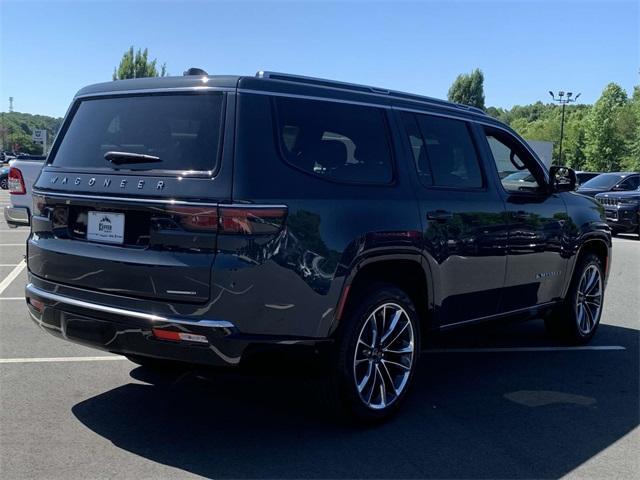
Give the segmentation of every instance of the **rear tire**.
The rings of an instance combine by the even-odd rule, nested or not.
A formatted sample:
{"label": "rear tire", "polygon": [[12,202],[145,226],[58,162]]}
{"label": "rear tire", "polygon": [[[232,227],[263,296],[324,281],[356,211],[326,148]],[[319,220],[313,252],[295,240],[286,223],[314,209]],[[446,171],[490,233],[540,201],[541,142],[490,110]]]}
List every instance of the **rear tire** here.
{"label": "rear tire", "polygon": [[385,420],[396,412],[406,396],[414,376],[420,350],[420,337],[418,316],[411,300],[405,292],[391,284],[375,283],[352,300],[353,307],[346,311],[338,331],[338,339],[332,355],[329,383],[330,397],[339,414],[360,422],[370,423]]}
{"label": "rear tire", "polygon": [[0,188],[4,190],[7,190],[8,188],[8,180],[5,178],[3,178],[0,182]]}
{"label": "rear tire", "polygon": [[579,258],[574,273],[568,293],[561,306],[555,310],[545,318],[545,327],[551,336],[561,341],[572,344],[586,344],[592,339],[596,332],[601,318],[604,296],[604,270],[601,259],[592,253]]}

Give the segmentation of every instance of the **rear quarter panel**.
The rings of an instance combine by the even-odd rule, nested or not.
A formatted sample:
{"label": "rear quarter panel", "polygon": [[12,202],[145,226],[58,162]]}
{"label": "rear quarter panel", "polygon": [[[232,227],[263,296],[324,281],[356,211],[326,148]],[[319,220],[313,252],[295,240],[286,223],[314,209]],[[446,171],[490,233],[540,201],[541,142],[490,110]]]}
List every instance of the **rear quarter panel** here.
{"label": "rear quarter panel", "polygon": [[270,96],[240,93],[238,104],[233,196],[234,203],[282,204],[288,207],[286,226],[279,236],[265,239],[219,235],[213,282],[222,296],[215,308],[218,316],[232,319],[241,331],[265,334],[323,337],[327,335],[335,318],[335,310],[346,278],[355,264],[367,258],[403,253],[413,256],[420,262],[420,243],[417,234],[421,228],[417,202],[409,184],[403,162],[395,161],[395,181],[389,185],[357,185],[336,183],[300,171],[288,165],[280,158],[271,121]]}

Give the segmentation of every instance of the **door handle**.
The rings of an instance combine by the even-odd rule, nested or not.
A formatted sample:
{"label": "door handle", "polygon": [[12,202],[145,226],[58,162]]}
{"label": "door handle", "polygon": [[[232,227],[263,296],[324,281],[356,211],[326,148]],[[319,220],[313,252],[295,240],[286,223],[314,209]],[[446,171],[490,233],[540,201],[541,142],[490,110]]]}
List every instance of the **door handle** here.
{"label": "door handle", "polygon": [[526,220],[530,219],[532,215],[529,213],[525,211],[519,210],[521,211],[513,212],[512,214],[513,218],[517,220]]}
{"label": "door handle", "polygon": [[427,213],[427,219],[430,220],[440,221],[443,222],[452,218],[453,218],[453,214],[451,212],[443,210],[436,210]]}

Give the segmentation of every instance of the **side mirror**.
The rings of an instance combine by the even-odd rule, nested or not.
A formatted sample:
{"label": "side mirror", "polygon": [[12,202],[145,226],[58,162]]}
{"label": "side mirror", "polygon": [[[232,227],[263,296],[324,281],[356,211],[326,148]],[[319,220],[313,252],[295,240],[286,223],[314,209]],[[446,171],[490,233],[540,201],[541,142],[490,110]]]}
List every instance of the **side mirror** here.
{"label": "side mirror", "polygon": [[552,166],[549,171],[550,175],[550,187],[552,192],[558,192],[573,191],[576,189],[577,181],[577,177],[575,171],[569,167],[559,166]]}
{"label": "side mirror", "polygon": [[617,185],[612,188],[612,191],[625,191],[626,189],[626,188],[620,185]]}

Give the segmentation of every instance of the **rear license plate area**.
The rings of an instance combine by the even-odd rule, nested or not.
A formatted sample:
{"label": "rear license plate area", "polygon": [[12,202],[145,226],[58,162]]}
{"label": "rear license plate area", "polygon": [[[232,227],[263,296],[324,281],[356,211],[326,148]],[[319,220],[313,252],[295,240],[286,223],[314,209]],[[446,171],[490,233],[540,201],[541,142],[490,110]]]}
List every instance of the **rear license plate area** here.
{"label": "rear license plate area", "polygon": [[123,244],[124,238],[125,214],[121,213],[97,211],[87,211],[87,240],[94,242],[117,244]]}

